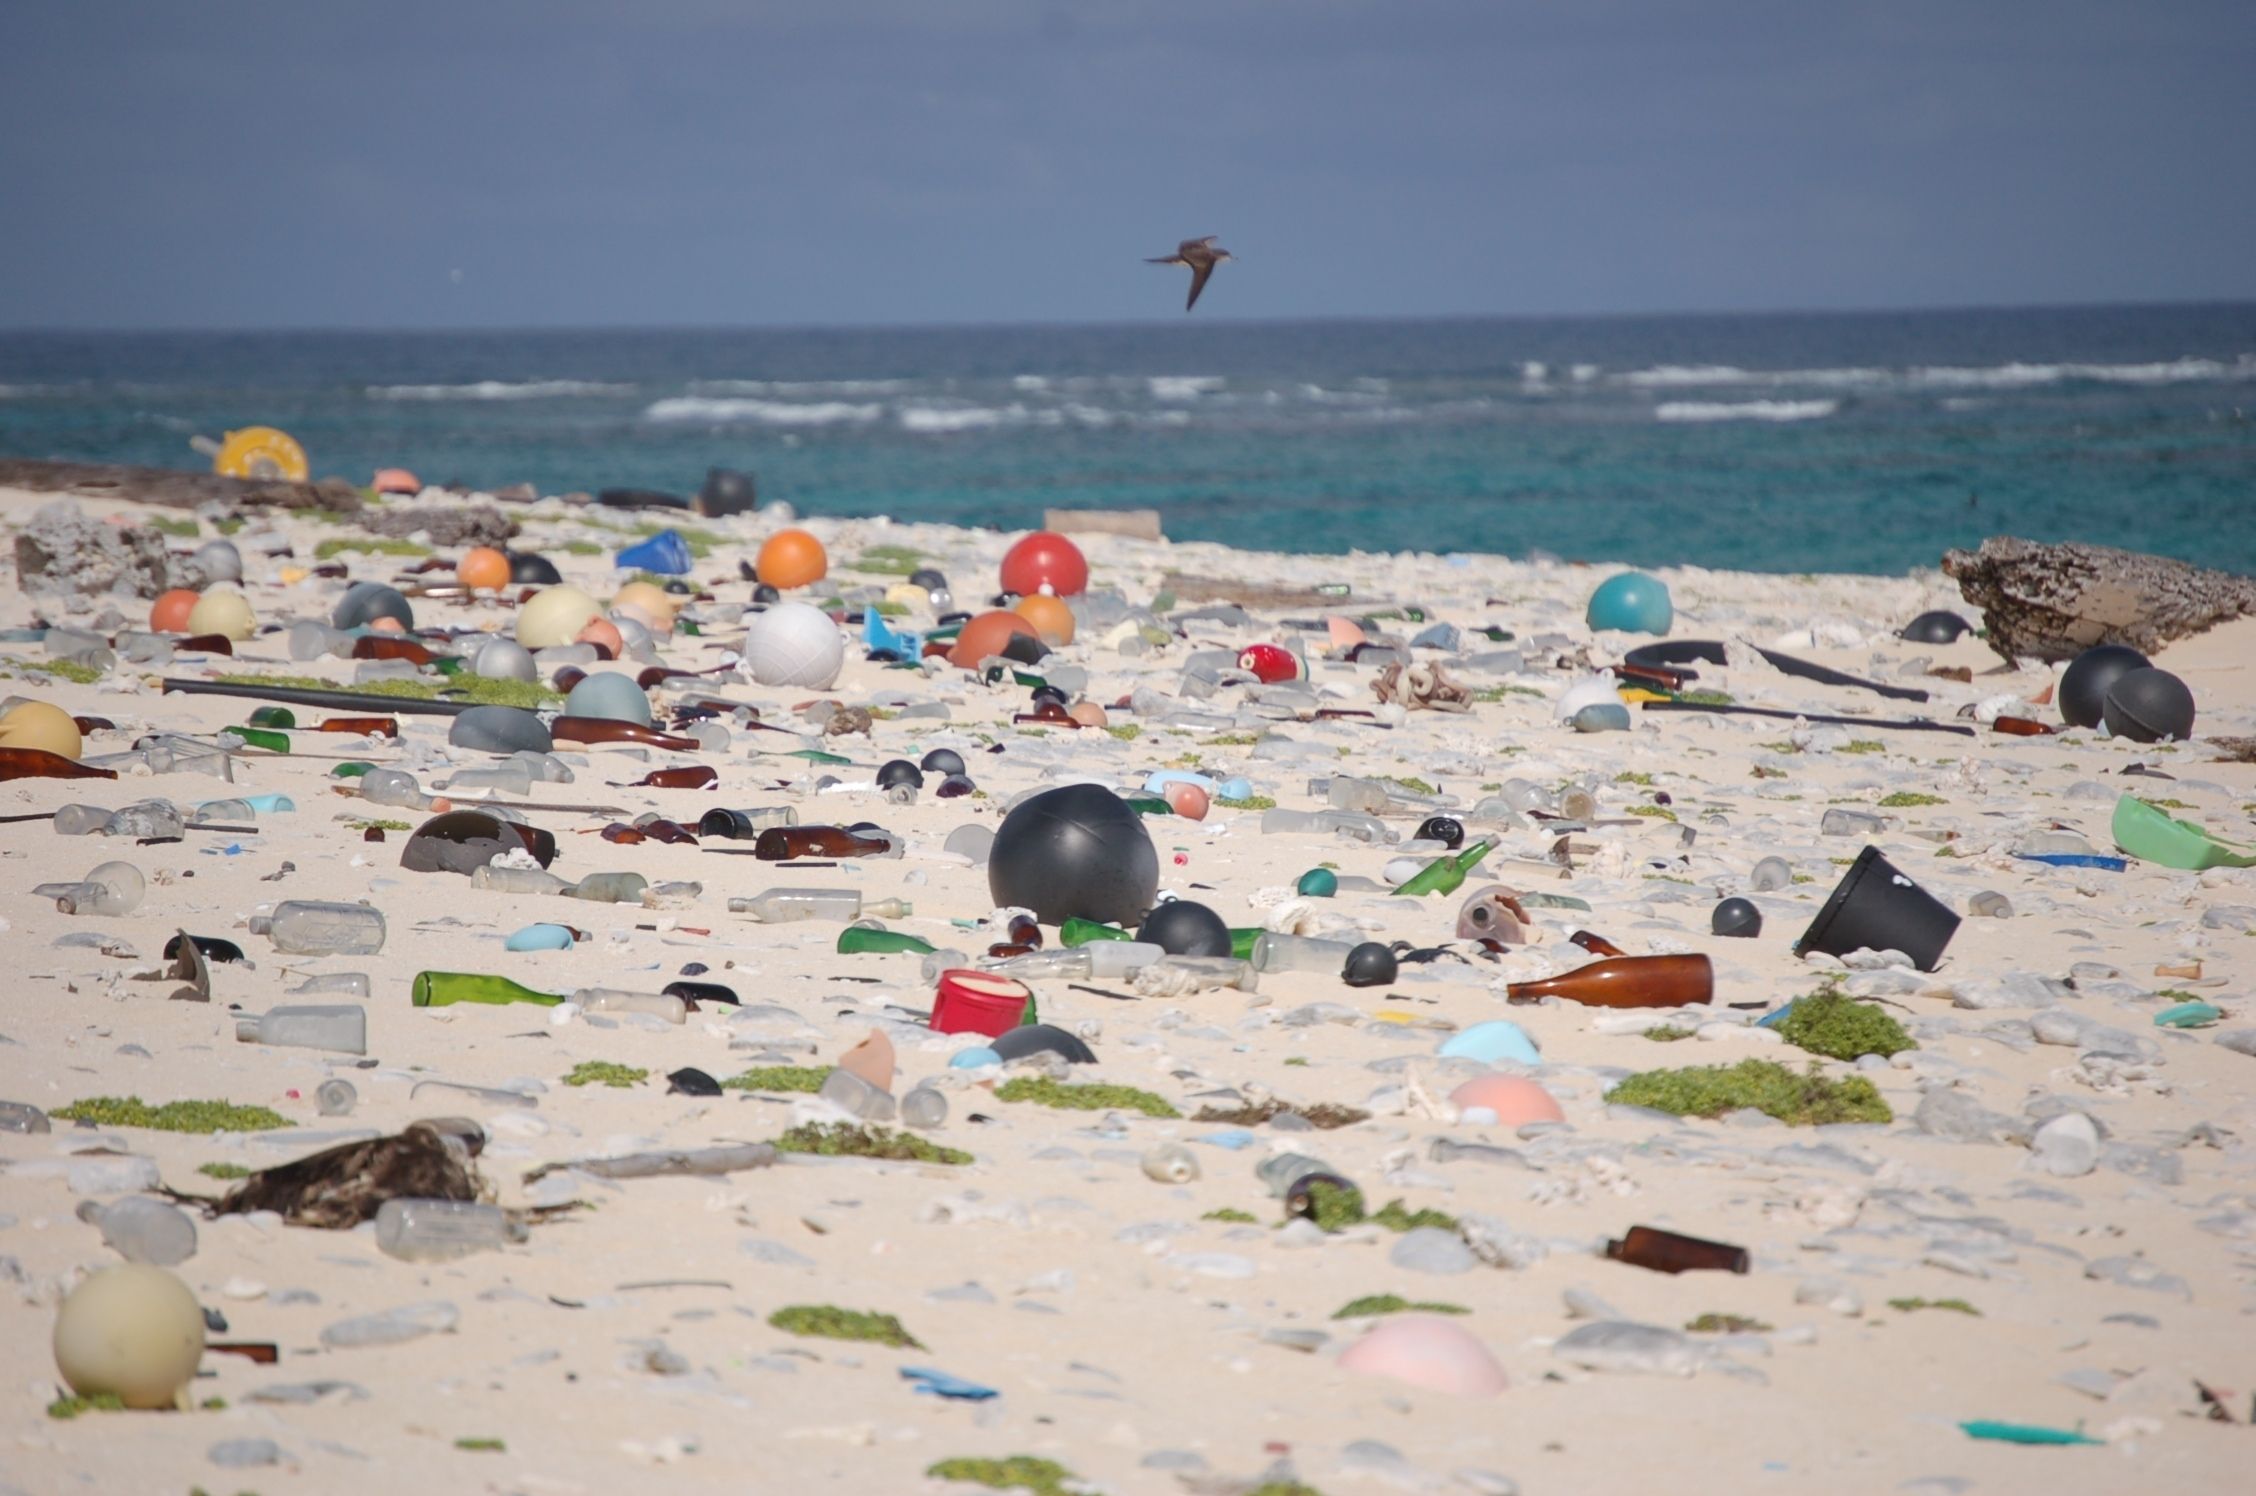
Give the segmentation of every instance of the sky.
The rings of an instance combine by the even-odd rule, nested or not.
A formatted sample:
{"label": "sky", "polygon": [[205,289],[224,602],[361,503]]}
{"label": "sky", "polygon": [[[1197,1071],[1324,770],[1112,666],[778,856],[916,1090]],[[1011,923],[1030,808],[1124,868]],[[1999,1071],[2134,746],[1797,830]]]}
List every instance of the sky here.
{"label": "sky", "polygon": [[1506,315],[2256,299],[2256,5],[2246,0],[1914,0],[1829,4],[1764,0],[1316,0],[1002,3],[998,0],[631,1],[0,0],[0,328],[569,327],[1132,321],[1180,318],[1187,271],[1140,263],[1209,232],[1241,257],[1218,271],[1195,316],[1233,318]]}

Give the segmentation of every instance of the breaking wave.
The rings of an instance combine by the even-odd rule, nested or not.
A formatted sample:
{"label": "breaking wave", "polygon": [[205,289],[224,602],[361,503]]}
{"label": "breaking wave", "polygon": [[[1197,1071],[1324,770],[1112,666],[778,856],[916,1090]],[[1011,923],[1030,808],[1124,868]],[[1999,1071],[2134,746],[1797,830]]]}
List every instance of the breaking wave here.
{"label": "breaking wave", "polygon": [[1688,423],[1745,420],[1783,422],[1825,418],[1837,412],[1839,402],[1830,400],[1783,401],[1759,400],[1742,402],[1714,402],[1682,401],[1661,403],[1654,412],[1659,421]]}
{"label": "breaking wave", "polygon": [[633,385],[577,380],[552,380],[515,382],[487,380],[456,384],[421,384],[372,386],[365,391],[371,399],[401,401],[504,400],[610,396],[634,393]]}
{"label": "breaking wave", "polygon": [[753,398],[715,398],[688,396],[658,400],[645,409],[643,418],[656,422],[695,422],[718,425],[743,424],[782,426],[817,426],[866,422],[877,419],[883,412],[882,404],[835,401],[800,403]]}

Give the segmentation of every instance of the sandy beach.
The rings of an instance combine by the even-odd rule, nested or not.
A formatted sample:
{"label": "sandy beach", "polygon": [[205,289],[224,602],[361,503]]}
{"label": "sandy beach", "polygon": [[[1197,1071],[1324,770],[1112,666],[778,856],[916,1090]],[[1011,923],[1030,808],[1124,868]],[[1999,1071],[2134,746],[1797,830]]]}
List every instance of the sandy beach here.
{"label": "sandy beach", "polygon": [[[1939,733],[1631,708],[1631,731],[1578,733],[1555,717],[1561,691],[1643,639],[1590,632],[1584,603],[1613,568],[1438,554],[1297,556],[1091,535],[1092,591],[1148,606],[1170,572],[1258,589],[1347,584],[1323,606],[1178,602],[1158,636],[1096,623],[1060,651],[1114,731],[1016,726],[1028,690],[944,665],[889,670],[855,648],[830,691],[699,682],[808,737],[739,731],[721,751],[557,747],[576,775],[529,798],[628,813],[527,812],[558,839],[560,877],[623,869],[703,889],[661,910],[503,893],[399,866],[406,831],[367,842],[356,823],[424,818],[339,794],[342,760],[408,768],[427,786],[486,757],[446,746],[447,718],[408,715],[400,742],[296,732],[290,754],[238,753],[232,786],[196,773],[6,783],[0,814],[282,793],[296,804],[244,833],[138,846],[25,821],[0,827],[0,922],[17,972],[0,1023],[0,1099],[53,1110],[85,1098],[210,1099],[273,1108],[287,1128],[207,1135],[70,1124],[0,1136],[0,1491],[967,1492],[925,1472],[948,1459],[1037,1456],[1110,1493],[2235,1491],[2247,1481],[2256,1376],[2256,1056],[2216,1041],[2250,1029],[2256,870],[2061,866],[2016,855],[2044,832],[2076,832],[2103,856],[2122,792],[2246,843],[2256,814],[2256,764],[2220,761],[2208,738],[2256,733],[2256,619],[2160,651],[2200,704],[2192,742]],[[949,1067],[978,1036],[932,1034],[906,1017],[933,1003],[916,954],[838,955],[835,924],[760,925],[726,906],[770,886],[834,886],[915,905],[888,926],[969,953],[997,939],[987,872],[942,848],[961,825],[998,825],[1010,796],[1076,775],[1131,791],[1165,767],[1245,780],[1278,808],[1323,809],[1310,781],[1345,775],[1417,781],[1499,846],[1472,880],[1586,902],[1531,910],[1534,940],[1491,960],[1469,947],[1362,990],[1320,972],[1263,973],[1256,989],[1124,998],[1038,981],[1041,1018],[1081,1035],[1098,1058],[1070,1076],[1153,1092],[1179,1119],[999,1101],[996,1074]],[[55,1308],[78,1280],[119,1260],[78,1207],[116,1199],[88,1160],[148,1159],[171,1190],[218,1195],[209,1163],[256,1169],[437,1114],[472,1117],[488,1136],[478,1168],[504,1207],[584,1203],[532,1224],[528,1241],[434,1265],[386,1257],[369,1228],[325,1232],[255,1215],[205,1220],[180,1276],[237,1340],[275,1343],[276,1364],[207,1354],[189,1412],[53,1415]],[[1674,571],[1672,636],[1733,646],[1697,683],[1742,704],[1891,721],[2015,697],[2050,724],[2057,667],[1895,637],[1922,610],[1972,611],[1938,570],[1899,578]],[[931,1141],[973,1155],[966,1165],[797,1157],[724,1177],[524,1176],[567,1160],[768,1140],[810,1115],[810,1097],[667,1094],[669,1071],[829,1065],[877,1027],[898,1050],[894,1095],[933,1079],[950,1104]],[[1807,1129],[1750,1114],[1674,1121],[1602,1099],[1635,1071],[1808,1056],[1752,1022],[1832,975],[1901,1021],[1919,1047],[1862,1067],[1893,1120]],[[1261,833],[1261,809],[1215,806],[1205,819],[1149,818],[1163,892],[1208,904],[1228,922],[1445,945],[1463,898],[1292,897],[1310,868],[1377,879],[1396,850],[1329,836]],[[1325,658],[1327,614],[1405,643],[1438,622],[1465,632],[1436,659],[1477,695],[1469,711],[1305,720],[1262,714],[1245,684],[1186,691],[1187,657],[1298,638],[1323,705],[1372,711],[1377,665]],[[354,661],[295,662],[274,632],[221,657],[117,667],[89,684],[46,673],[40,643],[1,644],[10,692],[115,723],[84,744],[97,757],[157,730],[207,736],[246,721],[255,701],[160,693],[157,680],[260,671],[351,683]],[[1933,973],[1800,960],[1790,947],[1868,843],[1953,911],[2002,893],[2012,917],[1966,917]],[[698,846],[613,845],[593,833],[617,818],[790,804],[803,824],[873,820],[906,840],[906,855],[796,873]],[[1579,928],[1637,954],[1705,953],[1716,1003],[1647,1038],[1649,1014],[1505,1001],[1504,986],[1580,966]],[[1334,1317],[1377,1294],[1448,1305],[1510,1382],[1493,1397],[1459,1396],[1340,1366],[1340,1353],[1389,1317]],[[960,606],[983,604],[1012,535],[888,521],[813,519],[831,572],[806,598],[880,596],[900,575],[853,565],[879,546],[945,572]],[[695,962],[743,999],[671,1023],[524,1007],[411,1007],[418,971],[496,972],[540,991],[662,988]],[[1526,1030],[1566,1124],[1527,1133],[1457,1118],[1448,1092],[1486,1066],[1436,1053],[1452,1034],[1500,1018]],[[1428,1255],[1382,1224],[1291,1228],[1255,1166],[1285,1151],[1314,1153],[1369,1197],[1455,1217]],[[293,574],[350,527],[260,515],[234,536],[260,623],[329,617],[345,582]],[[236,1041],[235,1026],[314,974],[367,973],[367,1059]],[[663,640],[668,665],[724,664],[752,589],[737,568],[778,525],[764,513],[699,521],[702,635]],[[389,926],[374,956],[284,955],[247,922],[282,898],[371,901]],[[608,600],[624,518],[546,502],[507,510],[572,582]],[[1668,1276],[1605,1259],[1603,1243],[1642,1223],[1747,1247],[1752,1271]],[[1568,868],[1547,860],[1560,832],[1471,814],[1512,780],[1596,800]],[[69,916],[30,891],[114,857],[135,862],[149,887],[130,914]],[[249,962],[214,966],[208,1006],[142,980],[178,929],[240,943]],[[891,804],[868,783],[879,764],[956,749],[981,793]],[[793,1335],[768,1321],[793,1304],[891,1313],[919,1349]],[[1793,866],[1752,940],[1713,936],[1709,911],[1771,854]],[[1560,1339],[1608,1321],[1660,1327],[1660,1371],[1607,1369]],[[1372,1113],[1333,1130],[1194,1121],[1199,1109],[1271,1098]],[[325,1344],[338,1321],[441,1302],[452,1328],[386,1347]],[[11,582],[0,621],[116,631],[108,599],[32,597]],[[1782,675],[1747,644],[1933,694],[1919,706]],[[2048,1171],[2028,1134],[2063,1112],[2097,1124],[2096,1168]],[[1932,1092],[2001,1118],[1992,1141],[1959,1141],[1915,1121]],[[516,615],[490,601],[417,601],[417,624],[508,631]],[[817,699],[879,709],[868,734],[822,739],[794,710]],[[2079,1431],[2096,1443],[2052,1449],[1970,1437],[1973,1420]],[[589,931],[571,951],[506,953],[502,937],[543,919]],[[714,767],[713,790],[623,788],[660,766]],[[1158,1182],[1141,1160],[1167,1143],[1187,1147],[1198,1176]],[[2178,1031],[2154,1015],[2192,997],[2224,1010],[2219,1025]],[[648,1071],[629,1088],[562,1083],[589,1060]],[[902,1369],[938,1369],[995,1396],[924,1394]],[[339,1077],[359,1093],[349,1116],[319,1116],[314,1090]],[[353,579],[391,580],[404,558],[344,551]],[[49,496],[0,491],[0,521],[17,530]],[[1870,834],[1826,833],[1829,810],[1880,817]],[[1434,1139],[1515,1151],[1436,1158]],[[146,519],[137,505],[89,499],[89,514]],[[2207,1418],[2197,1383],[2219,1391],[2232,1423]],[[511,1106],[429,1081],[521,1093]],[[1711,1314],[1760,1328],[1686,1332]]]}

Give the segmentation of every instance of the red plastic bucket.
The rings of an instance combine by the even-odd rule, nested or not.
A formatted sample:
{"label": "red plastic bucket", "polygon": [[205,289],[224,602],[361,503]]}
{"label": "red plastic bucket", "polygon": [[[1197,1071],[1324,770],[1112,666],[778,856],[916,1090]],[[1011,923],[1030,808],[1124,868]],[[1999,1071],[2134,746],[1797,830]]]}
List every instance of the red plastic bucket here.
{"label": "red plastic bucket", "polygon": [[930,1025],[935,1033],[977,1032],[994,1038],[1021,1025],[1033,997],[1029,987],[1014,979],[969,969],[953,969],[940,974]]}

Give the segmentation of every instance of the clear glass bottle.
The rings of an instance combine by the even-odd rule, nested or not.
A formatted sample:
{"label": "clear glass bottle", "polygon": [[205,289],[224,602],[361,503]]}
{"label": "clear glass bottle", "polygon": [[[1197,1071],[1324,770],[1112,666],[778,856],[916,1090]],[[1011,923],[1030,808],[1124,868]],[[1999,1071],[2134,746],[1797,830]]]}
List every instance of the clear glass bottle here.
{"label": "clear glass bottle", "polygon": [[1260,972],[1317,971],[1338,975],[1343,969],[1348,955],[1356,947],[1350,942],[1314,938],[1274,932],[1264,932],[1254,943],[1250,959],[1255,969]]}
{"label": "clear glass bottle", "polygon": [[356,1004],[294,1005],[276,1007],[260,1015],[242,1015],[236,1019],[236,1036],[239,1042],[314,1049],[358,1055],[366,1053],[366,1009]]}
{"label": "clear glass bottle", "polygon": [[403,1197],[388,1199],[378,1209],[375,1222],[378,1246],[386,1255],[410,1262],[444,1262],[528,1240],[528,1228],[497,1206],[474,1202]]}
{"label": "clear glass bottle", "polygon": [[112,916],[127,914],[141,904],[147,886],[143,874],[133,864],[121,861],[110,861],[95,866],[79,882],[42,884],[32,889],[35,896],[53,898],[58,910],[67,914],[86,914]]}
{"label": "clear glass bottle", "polygon": [[569,998],[585,1012],[611,1014],[639,1013],[657,1017],[674,1024],[686,1023],[687,1007],[680,996],[635,992],[622,989],[591,987],[575,990]]}
{"label": "clear glass bottle", "polygon": [[614,871],[589,874],[569,887],[569,896],[584,900],[606,903],[639,903],[649,885],[643,875],[632,872]]}
{"label": "clear glass bottle", "polygon": [[909,1127],[925,1130],[937,1128],[945,1124],[949,1110],[946,1094],[931,1086],[919,1084],[908,1091],[899,1104],[900,1120]]}
{"label": "clear glass bottle", "polygon": [[366,999],[372,994],[369,976],[361,971],[312,975],[295,987],[286,989],[288,995],[341,995]]}
{"label": "clear glass bottle", "polygon": [[1364,813],[1338,810],[1304,811],[1285,809],[1270,809],[1262,812],[1261,830],[1264,835],[1281,834],[1310,834],[1333,835],[1369,844],[1391,844],[1396,834],[1375,817]]}
{"label": "clear glass bottle", "polygon": [[865,900],[856,890],[839,889],[773,887],[753,896],[729,899],[729,912],[749,915],[766,924],[820,919],[844,923],[863,918],[904,918],[914,913],[910,902],[894,899]]}
{"label": "clear glass bottle", "polygon": [[382,950],[387,933],[383,912],[367,905],[325,901],[293,900],[278,904],[269,915],[255,915],[248,921],[251,934],[269,936],[278,952],[305,955],[346,954],[375,954]]}
{"label": "clear glass bottle", "polygon": [[359,797],[374,804],[409,809],[426,810],[431,808],[431,797],[427,795],[414,775],[400,770],[379,768],[371,770],[360,778],[358,788]]}
{"label": "clear glass bottle", "polygon": [[489,863],[473,869],[470,876],[471,885],[476,888],[514,894],[562,895],[574,886],[564,879],[541,868],[508,867]]}

